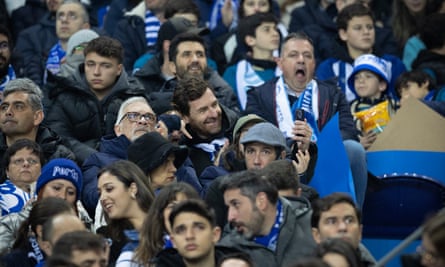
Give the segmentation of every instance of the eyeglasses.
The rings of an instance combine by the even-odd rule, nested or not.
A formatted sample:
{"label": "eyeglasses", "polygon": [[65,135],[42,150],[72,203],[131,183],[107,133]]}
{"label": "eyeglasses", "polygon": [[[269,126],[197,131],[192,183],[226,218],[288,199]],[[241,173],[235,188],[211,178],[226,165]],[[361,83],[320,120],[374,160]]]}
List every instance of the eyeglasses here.
{"label": "eyeglasses", "polygon": [[437,263],[442,260],[437,253],[427,250],[426,248],[421,245],[417,247],[416,251],[421,255],[423,259],[431,265],[435,265]]}
{"label": "eyeglasses", "polygon": [[25,161],[30,165],[35,165],[40,163],[40,161],[30,158],[26,159],[22,158],[18,159],[16,159],[12,161],[11,162],[15,165],[19,166],[24,164],[25,162]]}
{"label": "eyeglasses", "polygon": [[0,50],[5,50],[9,49],[9,43],[5,41],[1,42],[0,43]]}
{"label": "eyeglasses", "polygon": [[64,20],[71,21],[77,20],[78,16],[76,13],[72,12],[68,12],[67,14],[63,13],[57,13],[56,15],[56,19],[62,21]]}
{"label": "eyeglasses", "polygon": [[119,122],[119,123],[126,118],[131,122],[137,122],[141,120],[142,118],[146,121],[153,123],[156,122],[156,117],[154,114],[150,113],[141,114],[137,112],[129,112],[125,114]]}

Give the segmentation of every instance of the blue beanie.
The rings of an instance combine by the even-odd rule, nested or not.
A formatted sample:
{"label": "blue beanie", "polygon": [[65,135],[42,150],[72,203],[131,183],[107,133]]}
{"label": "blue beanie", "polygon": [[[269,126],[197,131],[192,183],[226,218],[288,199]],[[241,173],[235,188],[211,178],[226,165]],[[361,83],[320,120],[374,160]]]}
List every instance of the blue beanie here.
{"label": "blue beanie", "polygon": [[83,181],[82,173],[80,169],[75,162],[71,160],[63,158],[59,158],[49,161],[42,169],[41,174],[37,180],[36,187],[36,192],[38,193],[42,187],[52,180],[59,179],[64,179],[70,181],[76,188],[76,200],[79,200],[80,198],[82,187],[82,179]]}

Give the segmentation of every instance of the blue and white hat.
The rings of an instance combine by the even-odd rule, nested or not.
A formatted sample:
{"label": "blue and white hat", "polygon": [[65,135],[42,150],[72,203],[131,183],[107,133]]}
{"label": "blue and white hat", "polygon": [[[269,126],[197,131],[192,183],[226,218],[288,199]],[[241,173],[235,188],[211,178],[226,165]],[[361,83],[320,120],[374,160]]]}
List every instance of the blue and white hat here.
{"label": "blue and white hat", "polygon": [[70,181],[76,188],[76,200],[80,199],[82,188],[82,182],[83,178],[82,173],[80,169],[74,161],[68,159],[62,158],[57,158],[52,160],[42,167],[41,174],[37,180],[36,187],[36,191],[37,193],[49,182],[56,179],[62,179]]}
{"label": "blue and white hat", "polygon": [[354,83],[354,76],[359,72],[363,70],[367,70],[372,72],[376,74],[384,80],[388,84],[391,77],[390,64],[389,62],[381,58],[371,54],[364,54],[355,59],[354,63],[354,67],[352,72],[348,79],[348,84],[349,88],[354,88],[355,90]]}

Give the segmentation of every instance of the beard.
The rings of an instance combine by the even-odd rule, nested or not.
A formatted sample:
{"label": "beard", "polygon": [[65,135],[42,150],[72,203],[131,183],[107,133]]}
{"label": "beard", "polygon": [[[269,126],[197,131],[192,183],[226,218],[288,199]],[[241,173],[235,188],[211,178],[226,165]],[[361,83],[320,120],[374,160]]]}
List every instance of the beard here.
{"label": "beard", "polygon": [[204,76],[211,71],[209,69],[206,65],[204,68],[201,68],[201,72],[198,73],[190,72],[188,66],[185,68],[177,68],[177,71],[176,76],[181,79],[183,79],[191,77],[196,77],[204,79]]}

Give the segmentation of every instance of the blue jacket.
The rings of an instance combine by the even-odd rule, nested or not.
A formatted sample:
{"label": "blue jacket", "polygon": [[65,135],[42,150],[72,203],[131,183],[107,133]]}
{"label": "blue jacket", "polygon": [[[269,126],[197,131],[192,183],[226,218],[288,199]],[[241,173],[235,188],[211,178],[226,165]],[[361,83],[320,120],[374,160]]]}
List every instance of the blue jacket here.
{"label": "blue jacket", "polygon": [[[319,102],[318,106],[319,110],[318,128],[321,131],[328,121],[339,111],[339,118],[340,130],[343,140],[347,140],[350,139],[358,141],[358,132],[355,127],[349,105],[346,100],[345,96],[341,90],[339,90],[333,81],[317,81],[319,90]],[[278,126],[276,115],[275,87],[277,78],[265,83],[259,87],[253,89],[248,92],[247,104],[245,114],[255,114]]]}
{"label": "blue jacket", "polygon": [[82,203],[92,219],[93,218],[98,201],[97,184],[97,175],[100,169],[118,160],[127,159],[127,148],[131,143],[125,135],[117,137],[114,135],[108,135],[101,138],[99,151],[89,156],[85,161],[82,166],[83,178],[84,180],[82,194]]}

